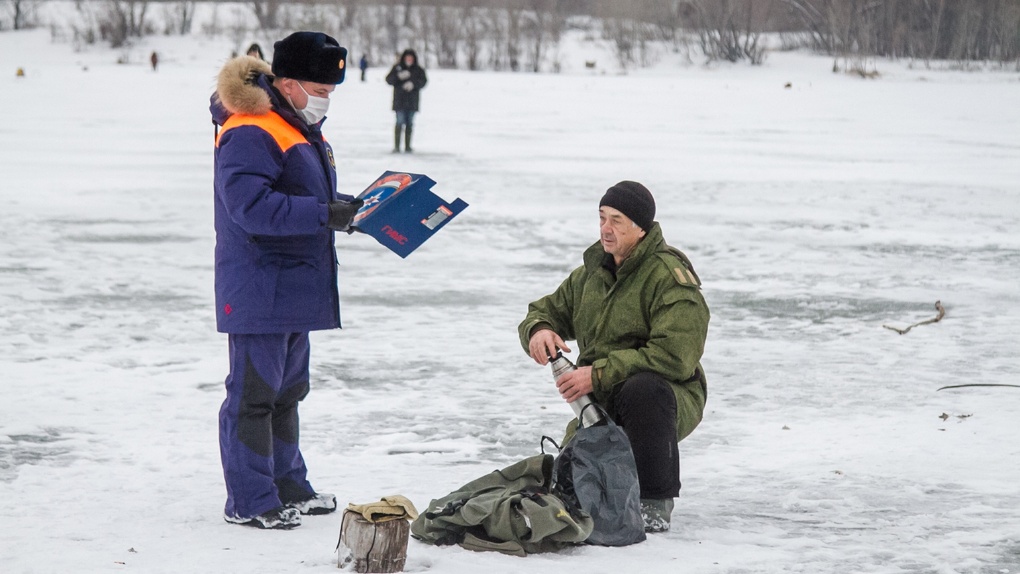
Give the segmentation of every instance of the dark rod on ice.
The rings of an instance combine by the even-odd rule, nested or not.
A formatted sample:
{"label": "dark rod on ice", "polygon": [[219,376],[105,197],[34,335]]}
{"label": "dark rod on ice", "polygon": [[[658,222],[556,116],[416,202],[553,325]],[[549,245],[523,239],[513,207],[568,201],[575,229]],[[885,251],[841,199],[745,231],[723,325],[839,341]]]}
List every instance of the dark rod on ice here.
{"label": "dark rod on ice", "polygon": [[945,389],[951,389],[969,387],[1009,387],[1020,388],[1020,385],[1006,384],[997,384],[989,383],[985,384],[977,383],[972,384],[965,384],[945,386],[939,388],[935,392]]}

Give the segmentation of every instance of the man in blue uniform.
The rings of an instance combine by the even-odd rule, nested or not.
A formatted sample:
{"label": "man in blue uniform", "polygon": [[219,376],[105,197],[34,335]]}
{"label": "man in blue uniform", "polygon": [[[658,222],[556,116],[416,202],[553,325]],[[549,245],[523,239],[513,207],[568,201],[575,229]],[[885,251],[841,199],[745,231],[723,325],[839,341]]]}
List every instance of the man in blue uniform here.
{"label": "man in blue uniform", "polygon": [[228,334],[230,371],[226,379],[227,396],[220,410],[220,447],[227,492],[225,521],[262,528],[287,529],[301,525],[301,514],[324,514],[336,510],[336,497],[313,490],[299,446],[298,402],[309,393],[309,331],[340,327],[334,231],[347,231],[361,201],[336,193],[337,181],[332,149],[320,131],[334,88],[344,80],[347,51],[325,33],[297,32],[276,43],[272,67],[256,57],[244,56],[228,61],[219,76],[211,108],[218,129],[215,154],[215,280],[217,329]]}

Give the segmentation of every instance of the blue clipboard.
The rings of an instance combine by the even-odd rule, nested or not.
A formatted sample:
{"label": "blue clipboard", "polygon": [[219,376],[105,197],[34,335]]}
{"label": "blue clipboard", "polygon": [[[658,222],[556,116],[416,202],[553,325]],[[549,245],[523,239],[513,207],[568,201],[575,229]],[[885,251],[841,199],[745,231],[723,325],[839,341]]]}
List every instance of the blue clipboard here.
{"label": "blue clipboard", "polygon": [[387,171],[357,196],[365,202],[353,220],[352,226],[374,238],[381,244],[404,259],[469,205],[458,197],[450,204],[431,191],[436,182],[423,174]]}

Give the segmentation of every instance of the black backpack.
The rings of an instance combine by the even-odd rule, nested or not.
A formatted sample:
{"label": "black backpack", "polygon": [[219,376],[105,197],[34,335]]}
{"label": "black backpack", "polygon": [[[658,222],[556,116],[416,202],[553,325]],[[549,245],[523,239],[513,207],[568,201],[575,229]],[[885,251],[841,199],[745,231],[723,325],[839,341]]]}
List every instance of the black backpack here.
{"label": "black backpack", "polygon": [[[575,436],[561,448],[555,460],[550,490],[570,508],[591,516],[594,524],[586,543],[609,546],[624,546],[646,540],[644,525],[640,510],[640,491],[635,460],[629,440],[622,428],[615,424],[599,405],[593,403],[584,407],[597,409],[603,417],[603,422],[587,427],[583,427],[583,418],[579,415]],[[543,443],[547,440],[559,447],[550,437],[543,437]]]}

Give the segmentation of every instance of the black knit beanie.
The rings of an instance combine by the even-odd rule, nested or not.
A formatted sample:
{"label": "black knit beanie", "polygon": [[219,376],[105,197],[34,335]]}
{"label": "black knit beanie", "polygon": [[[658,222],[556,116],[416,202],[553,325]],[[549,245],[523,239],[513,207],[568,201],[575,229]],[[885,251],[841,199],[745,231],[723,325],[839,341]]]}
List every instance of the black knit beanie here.
{"label": "black knit beanie", "polygon": [[616,209],[628,217],[644,230],[648,231],[653,222],[655,214],[655,205],[654,200],[649,190],[641,184],[633,181],[622,181],[609,188],[601,200],[599,206],[608,206]]}
{"label": "black knit beanie", "polygon": [[335,39],[321,32],[298,31],[275,43],[272,67],[273,76],[323,84],[340,84],[344,81],[347,53],[347,49],[340,46]]}

